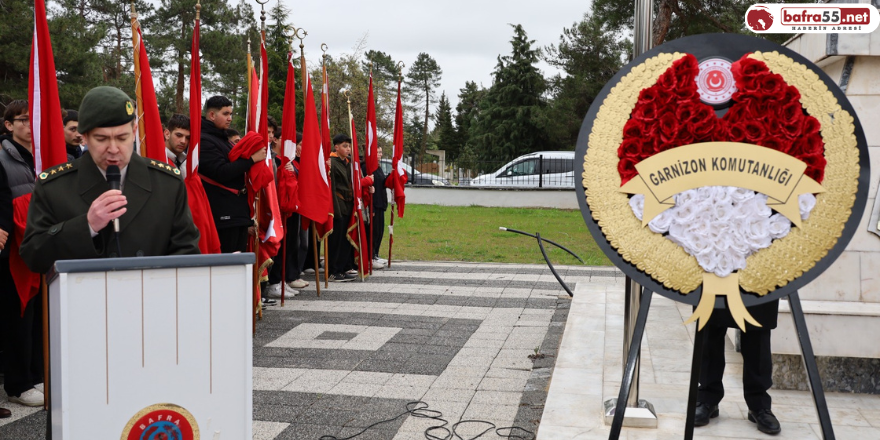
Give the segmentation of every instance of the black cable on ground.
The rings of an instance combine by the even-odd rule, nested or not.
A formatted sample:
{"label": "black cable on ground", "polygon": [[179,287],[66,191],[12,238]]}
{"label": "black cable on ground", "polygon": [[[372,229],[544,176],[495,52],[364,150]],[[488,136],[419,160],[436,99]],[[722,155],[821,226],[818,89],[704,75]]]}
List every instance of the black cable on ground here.
{"label": "black cable on ground", "polygon": [[[443,423],[439,425],[431,427],[425,430],[425,438],[429,440],[475,440],[494,430],[495,434],[500,437],[515,440],[535,440],[534,433],[523,428],[514,426],[497,428],[495,424],[487,421],[477,420],[461,420],[450,427],[446,428],[449,422],[443,418],[442,412],[430,409],[428,404],[422,401],[413,401],[406,404],[406,411],[394,417],[373,423],[354,435],[342,438],[331,435],[320,436],[319,440],[347,440],[354,439],[372,428],[382,424],[391,422],[407,415],[417,418],[427,418]],[[487,428],[475,436],[466,438],[459,434],[457,430],[461,425],[474,423],[487,425]],[[443,433],[435,435],[433,431],[440,431]],[[509,431],[505,435],[504,431]]]}
{"label": "black cable on ground", "polygon": [[559,275],[550,261],[545,249],[544,250],[543,241],[554,245],[564,250],[579,260],[583,265],[584,261],[570,250],[555,242],[542,238],[539,233],[531,234],[521,231],[504,227],[499,227],[500,230],[512,232],[531,237],[537,239],[538,244],[544,259],[553,274],[559,283],[569,295],[571,297],[573,297],[573,292],[569,287],[562,279]]}
{"label": "black cable on ground", "polygon": [[[565,251],[577,259],[583,264],[586,264],[579,256],[572,251],[565,247],[551,240],[544,238],[539,238],[539,240],[549,243]],[[516,233],[530,237],[534,238],[538,238],[537,236],[529,233],[509,228],[503,227],[499,227],[500,230],[505,231]]]}

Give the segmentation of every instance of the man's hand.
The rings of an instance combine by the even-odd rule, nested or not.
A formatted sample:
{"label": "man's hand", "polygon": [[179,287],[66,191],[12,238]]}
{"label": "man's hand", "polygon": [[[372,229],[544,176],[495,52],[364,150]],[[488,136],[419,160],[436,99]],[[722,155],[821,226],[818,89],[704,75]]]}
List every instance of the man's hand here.
{"label": "man's hand", "polygon": [[375,188],[374,186],[370,186],[369,189],[369,193],[375,193]]}
{"label": "man's hand", "polygon": [[288,162],[285,166],[285,167],[283,168],[292,173],[295,173],[294,168],[291,162]]}
{"label": "man's hand", "polygon": [[9,233],[2,229],[0,229],[0,250],[3,250],[7,241]]}
{"label": "man's hand", "polygon": [[102,194],[92,202],[87,214],[87,221],[92,230],[97,232],[106,227],[109,222],[123,215],[126,211],[125,205],[127,204],[127,200],[120,190],[108,190]]}
{"label": "man's hand", "polygon": [[267,155],[267,149],[264,147],[259,150],[253,155],[252,154],[251,158],[254,163],[257,163],[266,159]]}

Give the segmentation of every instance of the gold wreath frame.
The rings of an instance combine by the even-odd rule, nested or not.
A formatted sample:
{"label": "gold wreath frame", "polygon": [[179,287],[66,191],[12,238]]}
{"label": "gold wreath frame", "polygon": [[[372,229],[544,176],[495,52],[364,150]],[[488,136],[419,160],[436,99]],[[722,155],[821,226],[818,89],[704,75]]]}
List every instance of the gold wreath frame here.
{"label": "gold wreath frame", "polygon": [[[748,257],[745,269],[739,271],[739,285],[745,290],[762,296],[796,279],[813,267],[836,244],[851,213],[857,191],[860,168],[858,147],[853,116],[842,108],[833,94],[815,72],[786,56],[775,52],[754,52],[748,57],[765,62],[771,72],[780,74],[788,85],[795,86],[801,93],[800,102],[808,114],[817,118],[820,123],[827,164],[822,185],[827,191],[818,195],[816,205],[802,227],[792,229],[789,234]],[[617,152],[623,138],[623,128],[637,102],[640,91],[655,84],[660,75],[686,54],[677,52],[659,54],[636,66],[611,89],[598,111],[589,137],[582,178],[587,203],[604,235],[625,260],[633,264],[669,289],[687,294],[702,285],[704,271],[693,256],[686,253],[683,248],[642,225],[632,212],[627,194],[619,192],[621,181],[617,166],[619,160]]]}
{"label": "gold wreath frame", "polygon": [[141,410],[132,417],[127,423],[122,431],[121,440],[127,440],[130,433],[138,420],[149,413],[154,411],[165,410],[177,412],[179,414],[188,421],[193,430],[193,440],[200,440],[200,434],[198,425],[192,414],[184,408],[178,405],[166,403],[151,405]]}

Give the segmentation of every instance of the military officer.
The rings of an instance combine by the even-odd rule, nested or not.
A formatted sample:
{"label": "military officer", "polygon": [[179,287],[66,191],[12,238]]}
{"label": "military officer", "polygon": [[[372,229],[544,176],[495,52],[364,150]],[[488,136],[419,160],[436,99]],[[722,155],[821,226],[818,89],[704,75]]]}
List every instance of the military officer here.
{"label": "military officer", "polygon": [[[199,233],[194,225],[187,202],[187,192],[179,171],[173,166],[133,154],[136,131],[134,104],[126,94],[117,88],[103,86],[91,89],[81,101],[78,129],[89,148],[78,160],[47,169],[38,176],[29,211],[26,231],[20,250],[23,259],[33,272],[46,273],[56,260],[189,254],[198,254]],[[122,176],[121,190],[111,190],[105,176],[108,165],[118,165]],[[120,232],[114,233],[113,220],[119,218]]]}

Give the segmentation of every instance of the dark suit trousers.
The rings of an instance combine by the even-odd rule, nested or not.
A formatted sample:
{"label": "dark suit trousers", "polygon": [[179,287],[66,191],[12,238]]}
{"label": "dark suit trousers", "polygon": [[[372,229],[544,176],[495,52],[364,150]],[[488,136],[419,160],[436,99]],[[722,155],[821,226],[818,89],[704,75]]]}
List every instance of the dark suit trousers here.
{"label": "dark suit trousers", "polygon": [[217,230],[221,248],[221,253],[247,252],[247,241],[250,237],[247,226],[240,226],[238,227],[234,227],[219,229]]}
{"label": "dark suit trousers", "polygon": [[[741,352],[743,359],[743,392],[745,400],[750,410],[771,409],[771,398],[767,391],[772,385],[772,358],[770,344],[771,330],[751,328],[746,332],[742,332],[741,345]],[[725,367],[725,357],[724,350],[727,327],[721,326],[714,326],[710,323],[704,328],[703,332],[708,332],[706,343],[703,348],[703,355],[700,374],[698,400],[709,405],[717,405],[722,399],[724,395],[722,380]]]}
{"label": "dark suit trousers", "polygon": [[330,264],[325,264],[329,271],[328,275],[343,273],[353,268],[354,251],[347,237],[347,231],[350,220],[350,216],[338,216],[342,218],[334,216],[333,227],[333,232],[328,238],[328,247]]}
{"label": "dark suit trousers", "polygon": [[385,210],[376,210],[373,218],[372,233],[372,243],[373,249],[372,247],[373,258],[379,257],[379,251],[384,234],[385,226]]}
{"label": "dark suit trousers", "polygon": [[0,264],[0,334],[2,334],[2,350],[4,354],[4,389],[8,395],[17,396],[43,382],[42,319],[42,298],[38,295],[29,301],[23,315],[21,313],[21,302],[9,271],[8,259],[1,259]]}
{"label": "dark suit trousers", "polygon": [[289,282],[298,279],[302,271],[306,256],[307,244],[305,241],[306,235],[309,231],[301,231],[300,226],[300,215],[294,214],[287,219],[285,226],[286,255],[280,248],[277,256],[273,257],[274,263],[269,274],[269,284],[276,284],[281,282],[282,272],[282,267],[284,267],[284,274],[285,282]]}

